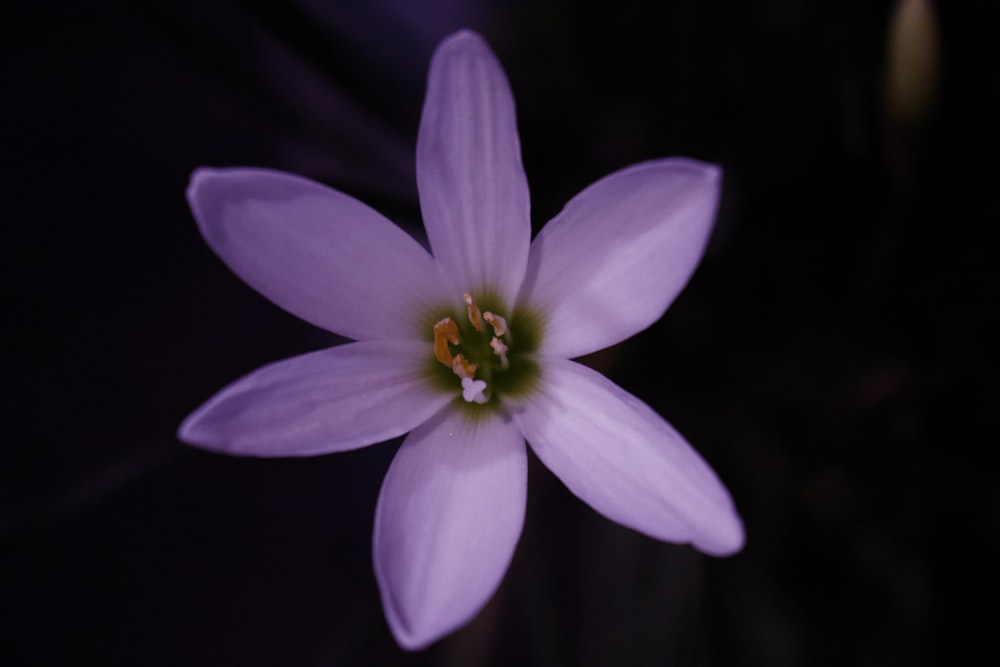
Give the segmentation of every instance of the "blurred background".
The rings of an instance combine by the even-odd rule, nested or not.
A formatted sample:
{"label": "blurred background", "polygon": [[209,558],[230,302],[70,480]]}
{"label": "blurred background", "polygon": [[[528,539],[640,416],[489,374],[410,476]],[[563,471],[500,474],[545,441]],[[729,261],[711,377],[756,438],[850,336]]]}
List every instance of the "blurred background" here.
{"label": "blurred background", "polygon": [[[991,232],[1000,218],[997,177],[999,79],[996,25],[983,19],[987,2],[744,0],[583,3],[566,0],[214,0],[47,2],[8,0],[0,5],[0,142],[4,357],[0,457],[0,665],[731,665],[735,666],[964,664],[995,631],[1000,502],[996,455],[1000,398],[989,356],[996,342],[998,308]],[[436,42],[460,26],[481,31],[506,67],[516,99],[536,232],[577,191],[603,175],[637,161],[679,154],[722,164],[726,175],[722,207],[709,251],[691,283],[660,322],[628,342],[585,360],[650,404],[688,438],[725,480],[747,525],[748,543],[742,554],[723,560],[643,537],[594,514],[532,457],[526,525],[510,570],[493,601],[470,626],[418,654],[399,651],[385,625],[371,564],[371,527],[379,484],[399,442],[304,460],[239,460],[187,448],[173,436],[180,420],[218,389],[264,363],[342,342],[273,306],[228,272],[200,238],[182,195],[195,166],[259,165],[301,174],[345,190],[421,236],[413,153],[428,61]]]}

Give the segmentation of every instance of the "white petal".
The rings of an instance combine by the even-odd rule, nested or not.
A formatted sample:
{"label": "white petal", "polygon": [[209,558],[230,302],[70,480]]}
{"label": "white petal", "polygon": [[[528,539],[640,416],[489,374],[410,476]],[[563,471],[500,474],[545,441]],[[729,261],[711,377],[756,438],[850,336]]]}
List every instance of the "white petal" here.
{"label": "white petal", "polygon": [[719,196],[721,173],[717,167],[679,158],[639,164],[614,173],[588,187],[568,203],[561,213],[548,223],[532,243],[528,269],[519,299],[543,315],[545,332],[539,353],[572,358],[602,349],[634,335],[659,319],[688,281],[699,262],[711,230]]}
{"label": "white petal", "polygon": [[212,450],[232,454],[264,457],[307,456],[353,449],[402,435],[426,421],[456,396],[431,389],[426,380],[426,364],[434,357],[430,344],[405,341],[369,341],[343,345],[277,362],[261,368],[226,387],[186,419],[178,432],[181,440]]}
{"label": "white petal", "polygon": [[391,464],[378,499],[373,540],[373,561],[386,616],[396,640],[406,649],[420,649],[470,621],[495,592],[509,565],[523,524],[526,500],[527,464],[525,443],[512,425],[493,415],[471,420],[466,410],[446,410],[408,436]]}
{"label": "white petal", "polygon": [[451,285],[455,301],[466,291],[479,299],[484,288],[497,291],[503,305],[510,309],[522,281],[527,260],[530,235],[529,190],[521,161],[513,98],[504,73],[494,54],[478,35],[462,30],[441,43],[431,62],[427,93],[418,136],[417,153],[417,176],[422,211],[433,253]]}
{"label": "white petal", "polygon": [[701,551],[715,555],[728,555],[742,548],[744,538],[742,525],[729,494],[710,467],[673,428],[646,405],[594,371],[569,360],[539,359],[543,375],[537,393],[511,407],[512,417],[537,455],[575,494],[606,517],[655,538],[672,542],[690,542]]}
{"label": "white petal", "polygon": [[209,245],[238,276],[282,308],[320,327],[353,339],[426,338],[429,332],[420,330],[428,306],[447,302],[434,260],[418,243],[390,221],[357,200],[305,178],[265,169],[234,168],[230,169],[199,169],[193,174],[187,195],[200,228]]}

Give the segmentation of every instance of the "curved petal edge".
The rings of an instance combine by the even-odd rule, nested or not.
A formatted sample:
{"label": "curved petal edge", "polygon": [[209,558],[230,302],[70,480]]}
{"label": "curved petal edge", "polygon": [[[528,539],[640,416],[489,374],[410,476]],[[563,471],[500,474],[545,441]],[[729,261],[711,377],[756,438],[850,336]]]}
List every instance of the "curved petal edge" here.
{"label": "curved petal edge", "polygon": [[495,415],[472,421],[464,411],[446,410],[410,434],[401,447],[388,470],[378,500],[373,538],[373,562],[387,621],[400,646],[409,650],[421,649],[469,622],[491,598],[509,566],[523,525],[526,502],[527,456],[524,441],[513,426]]}
{"label": "curved petal edge", "polygon": [[689,542],[705,553],[718,556],[734,554],[744,546],[744,529],[730,496],[714,472],[689,444],[665,421],[649,407],[596,372],[572,361],[541,358],[542,378],[538,392],[510,409],[516,424],[542,462],[559,477],[572,492],[604,516],[657,539],[672,542]]}
{"label": "curved petal edge", "polygon": [[427,335],[419,329],[425,323],[426,309],[447,299],[434,260],[412,237],[371,208],[348,195],[299,176],[258,168],[199,169],[194,172],[186,194],[202,235],[225,264],[253,288],[284,309],[313,324],[352,339],[418,339]]}
{"label": "curved petal edge", "polygon": [[425,364],[432,353],[429,344],[404,341],[370,341],[342,345],[269,364],[230,384],[189,416],[180,427],[178,437],[185,442],[213,451],[237,455],[263,457],[309,456],[354,449],[402,435],[428,420],[455,397],[432,389],[425,379]]}
{"label": "curved petal edge", "polygon": [[637,164],[614,173],[590,185],[570,201],[560,213],[543,228],[531,245],[528,268],[518,301],[543,316],[545,332],[540,354],[571,358],[597,351],[631,337],[659,319],[690,279],[703,254],[713,226],[721,185],[721,170],[715,166],[686,159],[675,158]]}
{"label": "curved petal edge", "polygon": [[417,179],[422,213],[433,253],[459,305],[463,292],[495,291],[505,307],[512,307],[525,272],[531,233],[529,189],[522,164],[513,95],[503,69],[488,45],[476,34],[463,29],[443,41],[432,58],[417,143]]}

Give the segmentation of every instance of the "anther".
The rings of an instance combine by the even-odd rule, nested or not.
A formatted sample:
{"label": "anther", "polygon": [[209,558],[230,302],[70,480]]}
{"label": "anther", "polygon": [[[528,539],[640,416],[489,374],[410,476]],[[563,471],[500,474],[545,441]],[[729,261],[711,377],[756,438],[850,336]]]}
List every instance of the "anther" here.
{"label": "anther", "polygon": [[436,359],[446,366],[451,367],[454,358],[448,347],[449,343],[456,346],[459,342],[458,327],[450,318],[446,317],[435,324],[433,328],[434,336],[434,351]]}
{"label": "anther", "polygon": [[468,362],[462,354],[456,354],[453,359],[451,366],[454,373],[461,379],[473,378],[478,365]]}
{"label": "anther", "polygon": [[507,331],[507,324],[504,318],[491,312],[487,311],[482,316],[492,327],[496,336],[501,338]]}
{"label": "anther", "polygon": [[468,307],[468,317],[474,328],[478,331],[482,331],[481,312],[469,293],[465,293],[463,296],[464,300]]}
{"label": "anther", "polygon": [[506,355],[508,348],[499,338],[493,337],[490,343],[490,345],[496,355],[500,358],[501,364],[501,368],[506,370],[509,366],[509,362]]}

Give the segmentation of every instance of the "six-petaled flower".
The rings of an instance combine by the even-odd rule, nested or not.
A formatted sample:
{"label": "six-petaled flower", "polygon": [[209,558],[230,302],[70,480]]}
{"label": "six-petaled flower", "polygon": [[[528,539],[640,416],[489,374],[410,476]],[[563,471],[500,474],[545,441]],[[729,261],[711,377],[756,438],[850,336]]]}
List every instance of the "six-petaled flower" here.
{"label": "six-petaled flower", "polygon": [[662,541],[688,542],[708,554],[729,555],[743,547],[743,529],[728,492],[698,454],[653,410],[591,369],[569,360],[620,342],[656,322],[685,285],[701,258],[713,223],[722,175],[716,167],[684,159],[650,161],[615,172],[581,191],[531,242],[528,187],[521,161],[513,98],[499,62],[479,36],[463,30],[444,41],[433,56],[417,147],[417,172],[420,203],[432,254],[383,216],[347,195],[294,175],[253,168],[198,169],[187,194],[205,240],[232,270],[272,301],[307,321],[356,341],[265,366],[222,390],[186,420],[179,431],[183,440],[215,451],[252,456],[306,456],[353,449],[409,433],[389,468],[377,503],[373,543],[374,568],[393,636],[406,648],[421,648],[468,622],[491,597],[507,569],[522,528],[526,500],[527,444],[572,492],[608,518]]}

